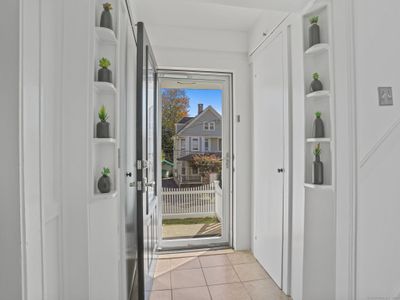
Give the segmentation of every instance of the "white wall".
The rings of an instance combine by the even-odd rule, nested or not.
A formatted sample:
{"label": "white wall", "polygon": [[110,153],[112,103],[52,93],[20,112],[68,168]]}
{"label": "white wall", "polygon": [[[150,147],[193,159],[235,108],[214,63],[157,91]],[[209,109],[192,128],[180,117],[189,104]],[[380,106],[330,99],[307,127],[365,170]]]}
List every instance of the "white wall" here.
{"label": "white wall", "polygon": [[[400,223],[399,215],[400,207],[400,186],[398,182],[398,172],[400,165],[399,153],[400,149],[400,127],[395,125],[399,121],[400,107],[400,83],[399,78],[400,62],[399,58],[400,44],[398,37],[400,33],[398,23],[398,13],[400,9],[400,2],[395,0],[380,1],[376,0],[354,0],[356,75],[358,161],[359,165],[357,216],[357,299],[366,299],[370,297],[400,297],[400,237],[399,233]],[[394,106],[384,107],[378,107],[378,86],[393,86]]]}
{"label": "white wall", "polygon": [[[234,237],[235,249],[250,249],[250,195],[251,173],[248,155],[251,151],[251,139],[250,135],[251,115],[250,81],[249,77],[250,73],[247,54],[247,39],[246,34],[227,31],[190,30],[167,28],[163,31],[159,27],[149,24],[148,30],[159,67],[188,68],[202,70],[216,70],[234,72],[234,115],[241,115],[241,123],[235,122],[235,145],[236,165],[235,169],[241,171],[236,173],[236,203],[234,204],[235,226],[236,233]],[[179,38],[179,47],[174,47],[171,43],[172,37]]]}
{"label": "white wall", "polygon": [[0,20],[1,56],[3,58],[2,67],[0,74],[1,108],[0,128],[2,128],[2,137],[0,163],[2,167],[2,171],[0,175],[0,254],[0,299],[22,299],[22,256],[21,245],[22,241],[20,217],[21,210],[20,191],[20,144],[19,135],[21,128],[19,113],[20,106],[19,73],[20,64],[19,57],[20,8],[19,1],[11,0],[7,0],[2,2],[2,9],[3,15]]}

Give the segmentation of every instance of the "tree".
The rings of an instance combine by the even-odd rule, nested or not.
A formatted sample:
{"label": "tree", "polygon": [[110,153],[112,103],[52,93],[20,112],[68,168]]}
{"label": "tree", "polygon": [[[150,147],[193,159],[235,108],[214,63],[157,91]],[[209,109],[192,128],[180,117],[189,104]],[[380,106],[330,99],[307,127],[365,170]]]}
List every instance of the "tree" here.
{"label": "tree", "polygon": [[184,89],[163,89],[162,92],[162,149],[165,154],[165,158],[168,160],[173,161],[173,142],[172,137],[176,134],[175,129],[175,124],[181,120],[184,117],[188,116],[189,106],[189,100]]}
{"label": "tree", "polygon": [[197,168],[200,174],[206,182],[209,180],[210,176],[211,173],[215,173],[219,174],[221,173],[222,163],[222,159],[216,155],[214,154],[210,154],[212,155],[195,155],[193,158],[192,163],[191,161],[192,166]]}

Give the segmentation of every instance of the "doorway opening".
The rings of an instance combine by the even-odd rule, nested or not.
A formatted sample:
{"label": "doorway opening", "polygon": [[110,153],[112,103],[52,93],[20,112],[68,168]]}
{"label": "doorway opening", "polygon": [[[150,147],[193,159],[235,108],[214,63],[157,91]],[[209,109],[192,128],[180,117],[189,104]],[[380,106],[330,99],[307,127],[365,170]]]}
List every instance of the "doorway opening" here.
{"label": "doorway opening", "polygon": [[231,222],[232,171],[231,166],[232,148],[231,103],[232,99],[231,86],[232,74],[161,70],[159,74],[159,92],[161,119],[161,170],[162,174],[160,204],[160,245],[162,249],[218,246],[230,244]]}

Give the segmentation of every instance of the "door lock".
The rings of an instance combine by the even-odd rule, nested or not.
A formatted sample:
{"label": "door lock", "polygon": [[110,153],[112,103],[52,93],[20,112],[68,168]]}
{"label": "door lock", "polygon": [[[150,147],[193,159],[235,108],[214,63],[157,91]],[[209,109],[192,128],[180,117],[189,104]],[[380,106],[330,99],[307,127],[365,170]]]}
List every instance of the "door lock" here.
{"label": "door lock", "polygon": [[127,172],[126,175],[126,177],[132,177],[132,172]]}
{"label": "door lock", "polygon": [[284,169],[282,168],[280,168],[278,169],[277,170],[278,173],[283,173],[284,171]]}

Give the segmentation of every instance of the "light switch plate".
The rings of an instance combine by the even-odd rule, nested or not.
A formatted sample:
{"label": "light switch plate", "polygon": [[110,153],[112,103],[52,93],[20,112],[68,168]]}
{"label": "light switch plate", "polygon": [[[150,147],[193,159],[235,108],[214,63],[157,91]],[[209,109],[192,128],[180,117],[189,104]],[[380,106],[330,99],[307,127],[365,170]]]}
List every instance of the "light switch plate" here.
{"label": "light switch plate", "polygon": [[393,98],[392,87],[378,87],[379,99],[379,105],[382,106],[389,106],[393,105]]}

